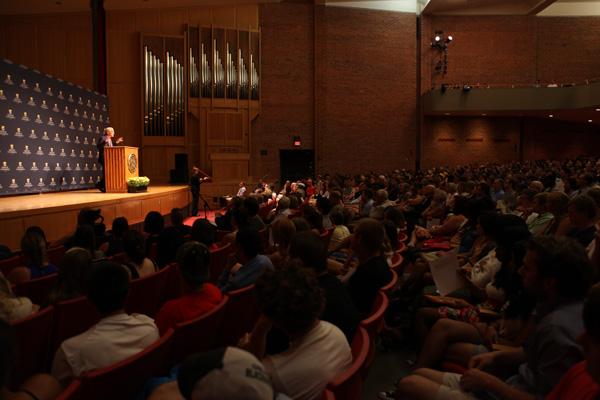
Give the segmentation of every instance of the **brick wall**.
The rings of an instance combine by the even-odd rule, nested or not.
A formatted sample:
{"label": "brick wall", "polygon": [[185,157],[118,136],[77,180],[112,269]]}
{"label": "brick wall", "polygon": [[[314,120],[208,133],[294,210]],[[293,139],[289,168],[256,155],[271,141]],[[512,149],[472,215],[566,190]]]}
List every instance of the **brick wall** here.
{"label": "brick wall", "polygon": [[424,122],[424,129],[431,133],[423,137],[421,151],[421,164],[423,168],[431,168],[437,166],[451,166],[464,165],[472,163],[505,163],[519,159],[519,144],[520,118],[491,117],[487,118],[475,117],[425,117]]}
{"label": "brick wall", "polygon": [[[396,168],[414,168],[418,122],[421,122],[421,166],[466,164],[472,162],[507,162],[519,159],[520,118],[482,118],[478,117],[418,118],[417,95],[440,83],[509,85],[513,83],[528,84],[536,81],[578,82],[600,75],[600,41],[593,41],[585,36],[600,30],[600,18],[539,18],[530,16],[444,17],[421,16],[421,41],[417,36],[417,18],[414,14],[314,5],[308,0],[259,5],[259,17],[262,30],[262,114],[252,123],[252,176],[279,176],[279,149],[291,149],[293,135],[301,135],[302,149],[315,149],[317,173],[338,172],[381,171]],[[559,158],[588,150],[586,143],[595,140],[592,127],[581,128],[567,122],[552,136],[533,119],[527,119],[524,125],[524,157],[530,159],[552,156]],[[430,45],[435,29],[455,37],[449,47],[447,76],[436,75],[433,68],[440,56]],[[484,141],[466,141],[481,136]],[[260,150],[268,150],[268,155],[260,156]],[[417,71],[420,66],[420,82]]]}
{"label": "brick wall", "polygon": [[526,120],[525,128],[526,134],[524,140],[524,160],[548,159],[550,158],[561,159],[567,157],[576,157],[580,155],[591,156],[598,156],[598,150],[600,147],[600,126],[590,124],[576,123],[547,119],[530,118]]}

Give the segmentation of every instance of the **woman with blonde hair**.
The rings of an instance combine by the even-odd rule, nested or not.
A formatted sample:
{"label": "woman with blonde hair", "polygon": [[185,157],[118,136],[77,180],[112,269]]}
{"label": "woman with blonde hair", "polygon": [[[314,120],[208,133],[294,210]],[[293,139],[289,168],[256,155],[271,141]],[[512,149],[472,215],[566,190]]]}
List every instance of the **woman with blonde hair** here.
{"label": "woman with blonde hair", "polygon": [[40,308],[36,305],[33,305],[32,301],[26,297],[22,297],[16,298],[12,292],[10,283],[0,271],[0,319],[1,319],[7,322],[11,322],[28,316],[34,314]]}
{"label": "woman with blonde hair", "polygon": [[93,265],[92,258],[88,250],[78,247],[73,247],[63,255],[57,281],[52,290],[41,306],[42,309],[49,306],[53,306],[60,302],[75,299],[87,295],[86,282],[87,276]]}

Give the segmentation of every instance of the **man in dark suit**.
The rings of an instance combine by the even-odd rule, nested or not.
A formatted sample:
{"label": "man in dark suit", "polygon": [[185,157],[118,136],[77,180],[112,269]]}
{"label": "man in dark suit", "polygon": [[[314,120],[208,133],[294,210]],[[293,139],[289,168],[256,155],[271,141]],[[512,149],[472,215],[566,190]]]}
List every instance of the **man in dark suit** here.
{"label": "man in dark suit", "polygon": [[94,186],[104,193],[106,191],[105,186],[105,179],[104,156],[104,147],[106,146],[111,147],[122,142],[123,138],[121,137],[113,141],[114,135],[115,135],[114,128],[110,127],[104,128],[104,134],[101,139],[97,145],[97,149],[99,150],[98,161],[99,164],[102,165],[103,172],[103,176],[101,180]]}

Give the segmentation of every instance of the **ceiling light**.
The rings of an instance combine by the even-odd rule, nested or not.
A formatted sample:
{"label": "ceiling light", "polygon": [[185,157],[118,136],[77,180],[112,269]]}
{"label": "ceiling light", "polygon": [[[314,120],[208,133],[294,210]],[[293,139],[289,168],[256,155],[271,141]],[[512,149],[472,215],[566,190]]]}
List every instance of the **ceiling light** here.
{"label": "ceiling light", "polygon": [[449,113],[445,113],[446,116],[449,116],[451,114]]}
{"label": "ceiling light", "polygon": [[596,111],[600,111],[600,107],[599,109],[596,109]]}
{"label": "ceiling light", "polygon": [[483,116],[487,116],[487,114],[483,113],[484,114],[480,114]]}
{"label": "ceiling light", "polygon": [[441,39],[440,36],[436,36],[435,38],[435,42],[440,42]]}
{"label": "ceiling light", "polygon": [[589,123],[590,121],[590,123],[594,121],[592,120],[588,120]]}
{"label": "ceiling light", "polygon": [[549,117],[552,118],[553,118],[553,114],[550,114]]}

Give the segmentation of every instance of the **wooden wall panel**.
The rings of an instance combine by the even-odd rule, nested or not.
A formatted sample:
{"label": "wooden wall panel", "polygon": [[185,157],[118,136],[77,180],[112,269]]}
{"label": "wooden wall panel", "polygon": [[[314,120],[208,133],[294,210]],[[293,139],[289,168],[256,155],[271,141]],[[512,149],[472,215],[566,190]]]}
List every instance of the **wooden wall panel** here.
{"label": "wooden wall panel", "polygon": [[48,241],[52,241],[62,237],[72,232],[74,232],[77,227],[77,217],[80,210],[69,210],[71,211],[66,211],[49,214],[36,215],[34,216],[24,218],[24,225],[25,229],[30,226],[38,226],[42,228]]}
{"label": "wooden wall panel", "polygon": [[[2,229],[0,229],[0,243],[9,247],[11,250],[20,248],[20,241],[25,232],[25,229],[22,218],[16,218],[14,219],[9,219],[2,221]],[[27,226],[34,225],[32,224]]]}
{"label": "wooden wall panel", "polygon": [[11,24],[9,26],[7,38],[7,51],[6,58],[33,68],[38,68],[38,62],[37,51],[38,47],[36,31],[32,27],[24,26],[16,26]]}
{"label": "wooden wall panel", "polygon": [[181,35],[185,31],[187,22],[187,14],[185,9],[169,9],[161,11],[160,16],[160,33],[168,35]]}
{"label": "wooden wall panel", "polygon": [[[138,32],[118,32],[107,32],[107,43],[111,44],[107,48],[107,74],[109,83],[140,82],[140,75],[141,71],[140,60],[140,37]],[[127,112],[127,108],[123,111]]]}
{"label": "wooden wall panel", "polygon": [[[111,119],[111,124],[115,129],[117,137],[123,136],[127,145],[138,147],[142,146],[140,127],[140,121],[135,118],[141,111],[139,88],[139,84],[127,83],[110,83],[108,86],[108,94],[110,99]],[[121,112],[115,112],[112,110],[118,110]]]}
{"label": "wooden wall panel", "polygon": [[243,138],[244,134],[243,129],[242,112],[236,113],[226,113],[226,131],[225,129],[226,144],[229,146],[243,147]]}
{"label": "wooden wall panel", "polygon": [[204,25],[210,25],[212,22],[212,7],[199,7],[197,8],[188,8],[188,21],[189,25],[193,26]]}
{"label": "wooden wall panel", "polygon": [[212,14],[212,24],[219,26],[236,26],[236,18],[235,7],[227,6],[221,7],[213,7]]}
{"label": "wooden wall panel", "polygon": [[160,33],[161,27],[161,10],[140,10],[135,13],[135,30],[139,32],[148,33],[153,33],[157,34]]}
{"label": "wooden wall panel", "polygon": [[140,159],[140,175],[148,176],[161,182],[168,182],[170,175],[170,169],[175,169],[175,154],[186,152],[185,147],[165,146],[144,146],[141,152],[142,156]]}
{"label": "wooden wall panel", "polygon": [[37,30],[37,41],[39,49],[38,65],[43,66],[43,72],[57,77],[66,76],[65,49],[65,31],[60,28],[39,27]]}
{"label": "wooden wall panel", "polygon": [[8,31],[7,24],[7,18],[5,17],[0,17],[0,55],[6,55],[7,53],[7,29]]}
{"label": "wooden wall panel", "polygon": [[[68,76],[70,81],[87,88],[93,88],[94,84],[93,67],[93,53],[92,48],[89,44],[93,41],[91,29],[87,27],[82,28],[78,27],[69,27],[66,32],[64,39],[66,56],[70,60],[66,64],[66,76]],[[68,56],[75,55],[72,57]]]}
{"label": "wooden wall panel", "polygon": [[225,135],[226,127],[226,113],[222,112],[210,112],[210,110],[207,114],[207,124],[208,130],[207,132],[208,146],[222,146],[226,144],[226,139]]}
{"label": "wooden wall panel", "polygon": [[259,23],[258,8],[256,4],[252,5],[240,5],[236,6],[236,25],[245,28],[249,26],[254,29],[259,29]]}
{"label": "wooden wall panel", "polygon": [[160,202],[160,198],[154,198],[141,202],[142,216],[142,220],[146,218],[145,217],[149,212],[154,211],[159,211],[161,210],[160,206],[161,200]]}
{"label": "wooden wall panel", "polygon": [[[136,13],[132,11],[121,11],[117,12],[106,12],[105,26],[107,33],[119,31],[120,32],[134,32],[138,31],[136,24]],[[107,36],[107,51],[114,43]]]}
{"label": "wooden wall panel", "polygon": [[159,200],[160,204],[160,211],[162,215],[170,214],[171,211],[174,206],[175,203],[172,195],[168,195],[170,196],[165,196],[160,198]]}
{"label": "wooden wall panel", "polygon": [[130,225],[137,223],[141,221],[145,218],[145,214],[142,214],[142,208],[141,206],[142,202],[124,202],[126,203],[115,204],[115,215],[124,216],[128,221]]}

